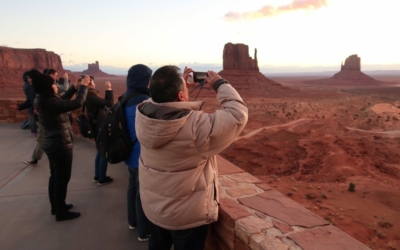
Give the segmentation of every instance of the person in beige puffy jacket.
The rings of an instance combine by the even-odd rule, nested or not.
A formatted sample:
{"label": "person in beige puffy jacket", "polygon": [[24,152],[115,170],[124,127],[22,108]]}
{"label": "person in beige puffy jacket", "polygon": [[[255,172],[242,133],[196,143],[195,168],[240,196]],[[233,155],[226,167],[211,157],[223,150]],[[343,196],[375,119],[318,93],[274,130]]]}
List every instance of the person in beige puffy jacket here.
{"label": "person in beige puffy jacket", "polygon": [[207,231],[207,225],[218,220],[218,171],[216,155],[229,146],[238,136],[246,125],[248,118],[248,108],[236,90],[224,79],[213,71],[208,71],[208,75],[204,79],[206,83],[217,92],[217,100],[221,109],[211,114],[200,111],[203,101],[189,101],[188,87],[195,84],[188,82],[188,78],[194,71],[186,66],[182,75],[178,66],[163,66],[156,71],[150,79],[149,90],[151,98],[138,105],[135,124],[137,137],[141,145],[141,154],[139,160],[139,170],[140,196],[145,214],[152,223],[149,249],[170,249],[173,244],[175,250],[186,249],[203,249]]}

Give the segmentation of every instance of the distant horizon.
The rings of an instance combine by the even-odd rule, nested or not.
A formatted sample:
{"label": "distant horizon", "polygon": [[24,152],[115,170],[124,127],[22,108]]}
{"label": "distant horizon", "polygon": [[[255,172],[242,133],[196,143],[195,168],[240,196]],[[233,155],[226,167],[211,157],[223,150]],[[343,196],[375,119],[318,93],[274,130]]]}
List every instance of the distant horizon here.
{"label": "distant horizon", "polygon": [[[277,67],[259,66],[259,71],[264,74],[277,75],[300,75],[309,74],[326,75],[339,72],[340,70],[340,65],[336,66],[316,66],[312,67],[286,66]],[[389,73],[396,74],[400,75],[400,64],[398,65],[361,65],[361,72],[369,72],[378,74],[379,72],[384,73],[384,72]],[[190,67],[196,71],[202,71],[213,70],[217,72],[221,71],[223,69],[222,65],[214,64],[207,64],[181,63],[175,65],[183,69],[186,66]],[[108,74],[123,76],[126,75],[129,68],[120,68],[108,65],[103,65],[99,62],[100,66],[100,70]],[[79,65],[71,65],[63,66],[64,69],[74,72],[81,72],[88,69],[88,64],[83,64]],[[153,72],[163,65],[148,65],[153,71]]]}
{"label": "distant horizon", "polygon": [[[361,57],[362,70],[370,70],[367,65],[376,65],[378,70],[398,69],[392,66],[400,67],[400,58],[397,52],[400,38],[393,29],[393,25],[399,22],[398,8],[399,4],[397,0],[374,1],[352,0],[280,0],[218,1],[208,0],[187,2],[183,0],[161,1],[116,0],[112,2],[104,1],[86,1],[70,0],[69,2],[42,0],[39,4],[27,0],[3,1],[2,6],[4,10],[0,18],[1,46],[17,48],[44,48],[61,56],[65,69],[98,61],[104,65],[110,65],[114,68],[110,73],[128,69],[133,64],[143,63],[153,68],[166,64],[193,65],[202,70],[213,65],[215,69],[222,68],[222,52],[226,43],[245,44],[249,47],[249,55],[254,58],[255,48],[260,69],[267,72],[293,72],[336,70],[348,56],[355,54]],[[84,10],[89,10],[88,14],[83,14]]]}

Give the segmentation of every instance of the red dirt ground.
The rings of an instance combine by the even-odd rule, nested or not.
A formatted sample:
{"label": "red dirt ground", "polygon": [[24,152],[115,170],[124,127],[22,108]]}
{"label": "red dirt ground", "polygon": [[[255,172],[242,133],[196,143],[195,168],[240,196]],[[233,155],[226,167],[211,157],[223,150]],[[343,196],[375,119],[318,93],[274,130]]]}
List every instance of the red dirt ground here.
{"label": "red dirt ground", "polygon": [[[400,102],[398,98],[400,94],[400,77],[375,77],[375,79],[391,83],[378,86],[352,86],[348,84],[331,85],[305,84],[309,80],[319,79],[313,76],[298,78],[273,78],[272,80],[292,89],[277,89],[278,93],[271,93],[275,88],[266,89],[265,96],[244,90],[240,93],[249,108],[249,122],[242,134],[231,146],[221,153],[223,157],[245,170],[270,184],[274,188],[296,201],[371,248],[379,250],[389,250],[400,249]],[[104,94],[104,82],[109,79],[112,83],[116,98],[125,90],[125,77],[97,77],[96,81],[97,89]],[[205,87],[197,99],[205,101],[203,108],[206,112],[212,112],[217,105],[212,90]],[[0,92],[0,97],[22,97],[22,87]],[[351,182],[355,185],[355,192],[347,191]],[[197,93],[196,89],[191,95],[193,99]]]}
{"label": "red dirt ground", "polygon": [[[317,214],[373,249],[400,249],[400,99],[400,88],[394,83],[379,87],[348,86],[320,86],[303,84],[304,79],[283,78],[274,80],[286,86],[302,91],[297,97],[278,96],[274,98],[244,98],[249,108],[249,121],[241,137],[220,155],[243,169],[267,182],[273,187]],[[347,191],[351,182],[355,185],[355,192]],[[400,77],[391,78],[391,82],[400,82]]]}

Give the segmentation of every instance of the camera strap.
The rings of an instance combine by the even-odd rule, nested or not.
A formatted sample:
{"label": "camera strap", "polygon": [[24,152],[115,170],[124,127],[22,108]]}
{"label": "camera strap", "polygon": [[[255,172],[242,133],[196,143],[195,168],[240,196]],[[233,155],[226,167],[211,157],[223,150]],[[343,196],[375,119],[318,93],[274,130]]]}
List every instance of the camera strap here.
{"label": "camera strap", "polygon": [[196,100],[204,85],[205,81],[203,79],[200,83],[199,81],[199,85],[195,86],[195,88],[190,92],[188,93],[190,94],[200,86],[200,88],[194,100],[195,101]]}

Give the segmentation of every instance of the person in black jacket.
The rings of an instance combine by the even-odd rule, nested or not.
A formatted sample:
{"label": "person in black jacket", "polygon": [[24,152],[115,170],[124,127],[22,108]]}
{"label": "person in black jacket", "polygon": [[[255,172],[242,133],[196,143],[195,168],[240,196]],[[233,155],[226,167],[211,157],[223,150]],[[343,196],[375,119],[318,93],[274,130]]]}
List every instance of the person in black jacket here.
{"label": "person in black jacket", "polygon": [[[33,165],[33,166],[37,165],[39,160],[41,160],[43,152],[42,149],[42,145],[41,145],[43,134],[43,130],[41,125],[38,119],[38,117],[34,108],[34,100],[36,96],[36,92],[35,91],[31,85],[32,83],[32,79],[26,74],[29,72],[25,72],[23,78],[28,82],[29,86],[25,93],[26,95],[26,99],[24,103],[18,104],[10,105],[10,109],[11,108],[19,110],[25,110],[25,109],[29,111],[31,108],[33,117],[34,120],[32,124],[34,123],[37,130],[36,132],[36,136],[32,136],[37,138],[37,144],[32,154],[31,160],[27,160],[23,161],[24,164],[29,165]],[[30,124],[30,126],[32,126],[33,127],[34,126]]]}
{"label": "person in black jacket", "polygon": [[[89,85],[88,86],[89,88],[86,101],[86,109],[88,117],[93,129],[96,146],[98,145],[97,139],[97,133],[99,126],[103,120],[106,114],[104,108],[106,106],[111,107],[114,103],[114,99],[113,92],[111,88],[111,84],[108,80],[105,84],[105,98],[101,98],[95,88],[94,78],[92,77]],[[106,175],[108,165],[108,161],[97,151],[95,159],[95,173],[93,181],[99,185],[103,185],[112,182],[114,179]]]}
{"label": "person in black jacket", "polygon": [[[37,137],[38,135],[37,127],[36,122],[35,115],[37,119],[37,115],[35,114],[34,113],[34,109],[33,105],[26,109],[28,114],[29,114],[30,119],[29,121],[29,125],[31,132],[31,137]],[[31,83],[31,79],[27,76],[27,72],[24,72],[22,77],[23,81],[23,90],[27,100],[31,98],[33,89],[32,88]],[[33,104],[33,99],[32,102]]]}
{"label": "person in black jacket", "polygon": [[[34,102],[35,108],[38,112],[39,120],[43,128],[43,135],[42,148],[48,157],[50,168],[50,174],[48,190],[51,207],[51,213],[56,215],[56,221],[62,221],[76,218],[80,216],[80,212],[72,212],[68,211],[74,205],[65,203],[67,193],[67,189],[71,174],[73,154],[73,131],[68,117],[67,112],[80,108],[84,104],[87,93],[87,86],[90,81],[90,76],[85,77],[81,82],[77,82],[66,91],[62,97],[57,94],[58,90],[53,78],[47,75],[41,73],[35,69],[28,72],[32,80],[32,85],[37,94]],[[70,100],[75,93],[77,92],[75,100]]]}

